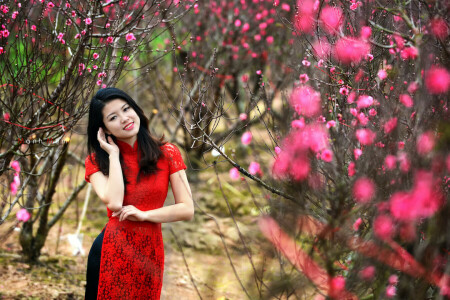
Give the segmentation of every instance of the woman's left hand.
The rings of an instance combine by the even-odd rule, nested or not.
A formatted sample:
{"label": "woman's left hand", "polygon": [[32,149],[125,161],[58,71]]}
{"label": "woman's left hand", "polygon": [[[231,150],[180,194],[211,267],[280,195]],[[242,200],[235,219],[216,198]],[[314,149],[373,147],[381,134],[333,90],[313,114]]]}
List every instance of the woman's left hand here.
{"label": "woman's left hand", "polygon": [[126,219],[132,221],[145,221],[145,212],[138,209],[132,205],[126,205],[128,206],[123,206],[120,211],[113,212],[112,216],[114,217],[118,217],[120,222],[121,221],[126,220]]}

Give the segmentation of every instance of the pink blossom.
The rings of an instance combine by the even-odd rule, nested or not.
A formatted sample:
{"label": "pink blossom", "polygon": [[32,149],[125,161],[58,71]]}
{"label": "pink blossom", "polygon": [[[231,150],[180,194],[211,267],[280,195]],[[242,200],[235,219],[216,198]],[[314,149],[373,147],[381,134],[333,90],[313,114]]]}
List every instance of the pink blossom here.
{"label": "pink blossom", "polygon": [[394,225],[393,221],[389,216],[385,215],[378,215],[374,221],[374,231],[375,235],[379,237],[380,239],[385,240],[390,239],[394,233]]}
{"label": "pink blossom", "polygon": [[330,284],[330,288],[329,293],[330,297],[335,298],[340,298],[343,291],[344,291],[346,282],[344,277],[342,276],[338,276],[333,278],[332,277]]}
{"label": "pink blossom", "polygon": [[313,31],[314,23],[315,4],[314,0],[300,0],[297,2],[298,6],[298,14],[295,15],[294,20],[294,26],[296,30],[306,33],[310,33]]}
{"label": "pink blossom", "polygon": [[[353,90],[349,95],[349,97],[347,99],[347,103],[351,104],[355,102],[354,101],[356,98],[356,94]],[[355,114],[354,116],[356,116],[356,111]]]}
{"label": "pink blossom", "polygon": [[92,19],[91,18],[87,18],[84,20],[86,25],[90,25],[92,23]]}
{"label": "pink blossom", "polygon": [[266,39],[266,40],[268,44],[272,44],[274,41],[274,37],[272,36],[268,36]]}
{"label": "pink blossom", "polygon": [[405,60],[408,59],[415,59],[418,57],[419,53],[417,48],[412,46],[410,47],[404,48],[400,53],[401,58]]}
{"label": "pink blossom", "polygon": [[29,213],[26,209],[22,208],[16,213],[16,216],[17,220],[23,222],[27,222],[30,218],[31,217]]}
{"label": "pink blossom", "polygon": [[369,118],[362,112],[358,114],[357,118],[361,125],[365,126],[369,122]]}
{"label": "pink blossom", "polygon": [[384,161],[384,165],[385,165],[387,169],[391,170],[395,168],[396,166],[396,162],[397,160],[395,156],[393,155],[387,155]]}
{"label": "pink blossom", "polygon": [[429,26],[431,30],[431,33],[436,37],[442,40],[446,40],[445,39],[449,34],[449,28],[446,22],[446,21],[441,18],[435,18],[430,22]]}
{"label": "pink blossom", "polygon": [[321,159],[326,162],[331,162],[333,158],[333,154],[331,150],[327,149],[323,150],[325,151],[322,151],[321,155]]}
{"label": "pink blossom", "polygon": [[438,178],[434,178],[433,173],[424,171],[417,171],[415,175],[414,186],[411,195],[411,202],[415,205],[417,209],[418,217],[422,217],[426,218],[432,216],[443,204],[443,196]]}
{"label": "pink blossom", "polygon": [[370,52],[370,45],[366,42],[362,40],[347,37],[343,37],[338,40],[335,45],[333,53],[334,57],[343,64],[358,63],[363,59],[366,54]]}
{"label": "pink blossom", "polygon": [[396,287],[391,285],[389,285],[386,289],[386,297],[389,298],[393,298],[396,294]]}
{"label": "pink blossom", "polygon": [[393,36],[398,48],[401,49],[405,48],[404,47],[404,40],[400,35],[396,34],[393,35],[395,36]]}
{"label": "pink blossom", "polygon": [[354,115],[352,116],[357,116],[357,111],[358,113],[357,109],[353,108],[350,109],[350,114]]}
{"label": "pink blossom", "polygon": [[250,29],[250,25],[247,23],[245,23],[242,28],[242,32],[244,33]]}
{"label": "pink blossom", "polygon": [[36,31],[37,31],[37,29],[35,25],[31,25],[31,30]]}
{"label": "pink blossom", "polygon": [[308,67],[312,64],[306,59],[304,59],[303,61],[302,59],[302,64],[307,67]]}
{"label": "pink blossom", "polygon": [[99,55],[98,53],[94,53],[93,56],[94,59],[98,59]]}
{"label": "pink blossom", "polygon": [[405,153],[399,153],[398,158],[399,163],[400,161],[400,170],[405,173],[409,171],[411,164],[410,160],[409,159],[407,154]]}
{"label": "pink blossom", "polygon": [[14,11],[11,16],[12,19],[16,19],[16,18],[19,13],[18,11]]}
{"label": "pink blossom", "polygon": [[355,160],[359,160],[358,159],[362,154],[362,150],[358,148],[356,148],[355,150],[354,148],[354,152],[353,150],[354,154]]}
{"label": "pink blossom", "polygon": [[362,223],[362,219],[360,218],[358,218],[353,224],[352,226],[354,231],[358,231],[360,226]]}
{"label": "pink blossom", "polygon": [[308,75],[306,74],[301,74],[299,77],[301,83],[306,83],[309,79]]}
{"label": "pink blossom", "polygon": [[331,46],[327,40],[323,38],[320,39],[316,40],[312,45],[312,50],[314,55],[319,58],[322,59],[327,59],[331,52]]}
{"label": "pink blossom", "polygon": [[411,82],[408,86],[407,90],[409,92],[407,93],[413,94],[418,90],[419,86],[417,82]]}
{"label": "pink blossom", "polygon": [[369,115],[372,116],[372,117],[377,115],[377,111],[373,108],[372,107],[369,111]]}
{"label": "pink blossom", "polygon": [[126,36],[126,41],[128,42],[132,40],[136,40],[136,38],[133,33],[128,33]]}
{"label": "pink blossom", "polygon": [[355,169],[355,164],[354,162],[350,162],[348,168],[348,176],[350,177],[354,176],[356,172]]}
{"label": "pink blossom", "polygon": [[446,93],[449,89],[450,85],[450,73],[446,69],[439,66],[433,65],[426,73],[425,80],[425,84],[428,90],[432,94],[442,94]]}
{"label": "pink blossom", "polygon": [[128,61],[130,60],[130,57],[128,56],[123,56],[123,60],[127,62]]}
{"label": "pink blossom", "polygon": [[262,73],[262,71],[261,70],[257,70],[256,73],[257,75],[261,75]]}
{"label": "pink blossom", "polygon": [[97,80],[96,84],[99,86],[102,84],[102,80]]}
{"label": "pink blossom", "polygon": [[247,116],[248,117],[246,113],[241,113],[239,116],[240,120],[243,121],[247,120]]}
{"label": "pink blossom", "polygon": [[404,149],[405,143],[403,141],[399,141],[398,144],[398,149],[400,150]]}
{"label": "pink blossom", "polygon": [[347,88],[345,87],[341,87],[339,91],[339,93],[345,96],[348,95],[349,92]]}
{"label": "pink blossom", "polygon": [[19,173],[15,173],[14,177],[13,178],[13,183],[17,186],[19,186],[21,182],[20,179]]}
{"label": "pink blossom", "polygon": [[417,145],[417,152],[421,155],[425,155],[432,151],[434,147],[435,143],[435,137],[433,133],[434,132],[428,131],[419,136],[417,142],[416,147]]}
{"label": "pink blossom", "polygon": [[386,122],[383,127],[385,133],[388,134],[394,130],[397,126],[397,117],[393,117]]}
{"label": "pink blossom", "polygon": [[49,2],[47,5],[48,8],[53,8],[55,6],[53,2]]}
{"label": "pink blossom", "polygon": [[396,285],[398,282],[398,276],[394,274],[392,275],[390,275],[388,279],[389,284],[392,285]]}
{"label": "pink blossom", "polygon": [[5,121],[9,121],[10,117],[10,114],[9,113],[5,113],[3,114],[3,118]]}
{"label": "pink blossom", "polygon": [[245,74],[241,76],[241,81],[245,83],[248,82],[249,76],[246,74]]}
{"label": "pink blossom", "polygon": [[290,104],[296,111],[299,115],[303,115],[309,117],[313,117],[319,114],[321,110],[321,105],[320,94],[311,87],[309,86],[303,86],[293,89],[295,90],[291,93],[290,100]]}
{"label": "pink blossom", "polygon": [[254,175],[258,173],[261,173],[260,164],[256,162],[251,162],[248,169],[250,174]]}
{"label": "pink blossom", "polygon": [[370,27],[368,26],[363,26],[361,29],[361,38],[364,40],[368,40],[370,37],[372,33],[372,31]]}
{"label": "pink blossom", "polygon": [[375,191],[375,185],[372,180],[366,177],[360,177],[355,183],[353,187],[353,195],[356,201],[360,203],[367,203],[371,201],[373,199]]}
{"label": "pink blossom", "polygon": [[407,221],[414,220],[417,216],[414,204],[411,208],[411,198],[409,193],[400,191],[393,194],[390,199],[389,202],[391,214],[393,217],[399,220],[403,220]]}
{"label": "pink blossom", "polygon": [[373,56],[371,53],[368,53],[366,56],[366,58],[369,62],[373,60],[374,57]]}
{"label": "pink blossom", "polygon": [[252,133],[249,131],[246,132],[242,135],[241,140],[242,144],[246,145],[250,144],[250,143],[252,140]]}
{"label": "pink blossom", "polygon": [[369,106],[373,105],[374,101],[373,97],[366,95],[362,95],[358,97],[357,103],[357,107],[358,109],[365,108],[369,107]]}
{"label": "pink blossom", "polygon": [[294,128],[300,129],[305,127],[305,122],[303,118],[302,118],[298,120],[293,120],[291,123],[291,127]]}
{"label": "pink blossom", "polygon": [[417,171],[414,178],[414,186],[412,190],[408,192],[401,191],[394,194],[389,201],[391,214],[398,220],[409,221],[413,221],[422,218],[426,218],[431,216],[443,205],[443,196],[440,188],[439,187],[439,180],[434,178],[433,174],[431,172]]}
{"label": "pink blossom", "polygon": [[361,144],[364,145],[369,145],[373,143],[376,137],[376,133],[375,133],[369,129],[359,129],[357,130],[356,131],[356,137]]}
{"label": "pink blossom", "polygon": [[352,2],[350,6],[350,9],[353,11],[357,9],[358,8],[358,4],[356,2]]}
{"label": "pink blossom", "polygon": [[322,27],[326,33],[333,35],[337,35],[344,21],[343,11],[338,7],[326,6],[321,10],[321,11],[319,19],[320,23],[319,23]]}
{"label": "pink blossom", "polygon": [[332,127],[335,127],[336,123],[336,121],[332,120],[331,120],[327,122],[326,125],[326,126],[328,129]]}
{"label": "pink blossom", "polygon": [[387,78],[387,74],[386,70],[382,69],[380,69],[377,74],[377,76],[381,79],[379,80],[383,80]]}
{"label": "pink blossom", "polygon": [[374,278],[376,270],[374,266],[369,266],[367,267],[366,267],[359,272],[359,277],[363,279],[364,280],[370,281],[371,280]]}
{"label": "pink blossom", "polygon": [[281,5],[281,9],[286,11],[290,11],[290,7],[289,4],[284,3]]}
{"label": "pink blossom", "polygon": [[113,43],[114,39],[112,36],[108,36],[110,37],[107,37],[107,42],[109,43]]}
{"label": "pink blossom", "polygon": [[234,23],[235,27],[240,27],[242,23],[241,20],[237,19],[236,19]]}
{"label": "pink blossom", "polygon": [[274,149],[275,152],[278,156],[280,154],[282,150],[281,149],[280,147],[276,146]]}
{"label": "pink blossom", "polygon": [[408,107],[408,108],[413,106],[414,104],[412,99],[409,95],[405,94],[401,94],[399,97],[400,102],[406,107]]}
{"label": "pink blossom", "polygon": [[294,158],[293,164],[290,170],[290,174],[293,178],[294,180],[301,181],[307,178],[308,173],[309,175],[310,169],[310,164],[307,158],[305,157],[300,157],[295,159]]}
{"label": "pink blossom", "polygon": [[13,196],[17,194],[18,187],[13,181],[10,185],[11,195],[13,195]]}
{"label": "pink blossom", "polygon": [[315,125],[308,125],[298,134],[298,138],[302,139],[303,146],[306,146],[314,152],[316,153],[321,151],[329,146],[329,140],[328,130],[325,129],[325,126],[319,125],[313,124]]}
{"label": "pink blossom", "polygon": [[18,161],[12,161],[10,165],[11,165],[11,166],[16,172],[20,172],[21,168],[20,169],[20,165]]}

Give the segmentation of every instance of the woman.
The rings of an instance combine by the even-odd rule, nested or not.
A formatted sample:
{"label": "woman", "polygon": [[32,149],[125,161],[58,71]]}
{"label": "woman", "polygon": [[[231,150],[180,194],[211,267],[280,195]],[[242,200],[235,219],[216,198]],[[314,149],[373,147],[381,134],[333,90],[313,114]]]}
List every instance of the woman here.
{"label": "woman", "polygon": [[[142,110],[130,96],[117,88],[106,88],[98,91],[91,101],[88,125],[88,156],[85,161],[86,172],[85,179],[92,184],[95,191],[107,208],[109,221],[94,242],[88,257],[86,293],[86,299],[159,299],[163,280],[164,252],[161,229],[161,223],[192,219],[194,210],[190,187],[185,172],[186,167],[177,146],[163,141],[164,136],[159,140],[151,136],[148,127],[148,121]],[[170,181],[176,204],[163,207]]]}

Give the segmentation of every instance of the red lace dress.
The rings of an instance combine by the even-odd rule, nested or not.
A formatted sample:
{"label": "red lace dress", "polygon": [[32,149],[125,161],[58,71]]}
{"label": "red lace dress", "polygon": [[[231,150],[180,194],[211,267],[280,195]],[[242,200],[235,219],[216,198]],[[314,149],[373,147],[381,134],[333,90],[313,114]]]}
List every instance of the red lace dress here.
{"label": "red lace dress", "polygon": [[[100,273],[97,299],[160,299],[163,278],[164,264],[164,250],[160,223],[146,222],[137,222],[126,220],[119,222],[118,217],[112,217],[112,212],[107,208],[109,220],[106,225],[101,252]],[[138,162],[138,149],[136,141],[133,147],[124,142],[118,141],[117,144],[124,159],[125,166],[123,167],[126,178],[129,182],[126,186],[126,193],[124,197],[123,205],[133,205],[137,208],[144,211],[161,208],[167,196],[169,180],[169,175],[186,168],[179,150],[176,146],[170,143],[160,146],[163,153],[157,163],[157,167],[162,170],[153,175],[141,176],[140,181],[136,183],[136,177],[139,171]],[[85,161],[86,172],[85,180],[89,182],[89,176],[100,169],[87,157]]]}

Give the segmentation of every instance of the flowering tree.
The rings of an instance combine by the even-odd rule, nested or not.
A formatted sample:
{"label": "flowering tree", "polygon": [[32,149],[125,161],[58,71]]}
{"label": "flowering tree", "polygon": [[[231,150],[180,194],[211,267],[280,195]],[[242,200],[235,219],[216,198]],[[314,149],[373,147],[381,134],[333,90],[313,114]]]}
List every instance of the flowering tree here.
{"label": "flowering tree", "polygon": [[[266,126],[270,140],[261,142],[262,147],[270,145],[275,152],[272,165],[266,167],[255,160],[248,168],[219,149],[233,133],[239,133],[236,126],[219,138],[203,126],[219,118],[233,118],[230,113],[226,114],[228,102],[213,102],[213,108],[206,102],[196,101],[193,111],[199,119],[192,117],[183,121],[190,136],[216,149],[234,167],[229,171],[232,178],[247,176],[272,193],[267,196],[271,214],[259,220],[260,230],[283,256],[308,278],[315,289],[316,299],[332,298],[336,299],[381,298],[424,299],[450,296],[448,251],[449,239],[447,229],[449,225],[448,178],[450,172],[448,92],[450,87],[450,75],[448,69],[448,39],[447,6],[442,2],[398,1],[394,3],[383,1],[352,2],[299,0],[294,7],[281,1],[269,1],[278,16],[272,22],[293,36],[292,52],[282,51],[281,63],[297,66],[284,82],[294,84],[285,100],[290,108],[290,112],[275,112],[268,101],[267,112],[258,119]],[[255,94],[262,99],[276,89],[269,84],[276,76],[276,71],[250,82],[248,90],[233,89],[231,79],[231,100],[242,99],[251,109]],[[264,6],[267,2],[240,1],[229,5],[232,12],[219,23],[241,28],[243,7]],[[209,91],[207,83],[193,81],[192,94],[217,99],[221,94],[212,95],[200,91]],[[205,65],[211,82],[218,79],[222,66]],[[186,65],[181,78],[193,67],[188,63],[202,51],[185,53]],[[258,144],[249,130],[243,134],[241,140],[244,145]],[[300,286],[293,281],[277,294],[292,294]],[[230,48],[240,55],[242,39],[231,39]],[[259,295],[267,288],[262,277],[258,277]],[[246,68],[243,62],[236,66],[235,79]],[[233,111],[235,119],[244,111],[238,107]],[[231,30],[229,26],[221,31],[224,36]],[[226,5],[218,8],[221,12],[230,8]],[[267,57],[272,55],[271,49],[267,47]],[[257,20],[268,25],[264,17]],[[225,64],[234,65],[230,58]],[[216,13],[212,4],[211,16]],[[210,110],[216,113],[207,118]],[[242,127],[250,120],[242,120]],[[232,31],[242,35],[242,30]],[[215,56],[209,55],[212,63]]]}
{"label": "flowering tree", "polygon": [[[20,241],[26,258],[32,262],[37,261],[49,230],[61,217],[69,205],[87,183],[80,183],[53,217],[49,220],[49,213],[57,185],[67,160],[71,133],[78,122],[87,112],[90,96],[95,88],[115,85],[133,54],[146,48],[153,38],[152,34],[162,23],[175,21],[188,11],[189,7],[175,8],[171,1],[40,1],[33,0],[22,3],[15,1],[3,1],[0,6],[1,27],[0,32],[0,91],[2,122],[0,129],[0,174],[9,174],[18,163],[21,168],[17,176],[5,178],[0,209],[0,225],[6,220],[15,205],[23,207],[32,218],[23,218],[24,213],[21,209],[21,220],[25,221],[21,233]],[[153,58],[148,58],[147,64],[152,62]],[[14,159],[14,167],[10,162]]]}
{"label": "flowering tree", "polygon": [[[278,12],[271,1],[196,1],[192,12],[185,16],[180,23],[166,24],[169,30],[156,41],[154,52],[159,53],[173,51],[170,61],[166,64],[158,64],[154,72],[148,72],[138,81],[148,86],[147,90],[153,95],[152,105],[158,111],[164,111],[167,107],[172,112],[172,116],[161,116],[161,121],[170,133],[171,138],[175,137],[180,130],[184,135],[179,141],[191,154],[193,169],[199,168],[202,155],[211,150],[209,143],[204,143],[203,136],[207,136],[220,146],[226,142],[227,138],[248,128],[264,119],[273,107],[275,96],[293,81],[294,59],[291,59],[293,38],[291,32],[287,31],[277,16],[281,15],[287,17],[290,13],[290,7]],[[248,114],[258,105],[266,107],[250,121]],[[227,131],[216,132],[218,120],[226,121]],[[275,110],[271,115],[279,122],[285,117]],[[167,124],[173,115],[177,121],[177,126],[168,126]],[[270,93],[265,92],[266,85],[270,85]],[[230,103],[230,107],[225,110],[224,103]],[[180,1],[178,5],[186,5],[186,2]],[[145,58],[136,57],[138,61]],[[229,109],[233,111],[231,115]]]}

